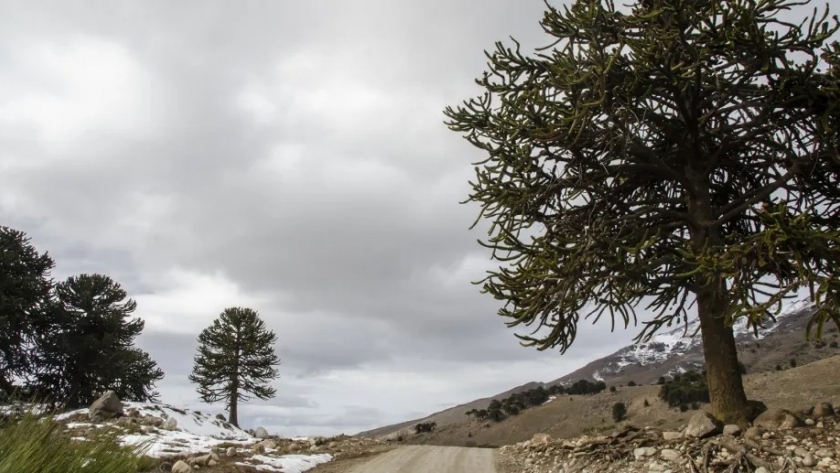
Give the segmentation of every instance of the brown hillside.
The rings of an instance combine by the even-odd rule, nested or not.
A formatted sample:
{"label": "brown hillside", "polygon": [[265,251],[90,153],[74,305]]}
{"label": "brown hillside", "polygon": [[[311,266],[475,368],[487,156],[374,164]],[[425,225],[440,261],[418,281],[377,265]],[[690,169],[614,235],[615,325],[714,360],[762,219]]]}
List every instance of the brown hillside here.
{"label": "brown hillside", "polygon": [[[555,438],[569,438],[585,434],[612,430],[615,426],[611,416],[612,404],[623,401],[627,406],[629,423],[639,426],[654,426],[664,429],[677,428],[686,424],[693,411],[681,412],[677,409],[669,409],[657,396],[659,386],[650,386],[622,387],[615,393],[606,392],[591,396],[563,396],[545,405],[525,410],[519,415],[499,423],[478,421],[469,419],[443,426],[434,434],[413,435],[407,440],[413,443],[466,446],[497,446],[510,444],[530,439],[535,433],[544,432]],[[840,406],[840,356],[835,356],[792,369],[751,374],[745,377],[745,384],[749,398],[763,401],[771,408],[804,409],[824,399]],[[650,403],[650,407],[644,407],[645,398]]]}

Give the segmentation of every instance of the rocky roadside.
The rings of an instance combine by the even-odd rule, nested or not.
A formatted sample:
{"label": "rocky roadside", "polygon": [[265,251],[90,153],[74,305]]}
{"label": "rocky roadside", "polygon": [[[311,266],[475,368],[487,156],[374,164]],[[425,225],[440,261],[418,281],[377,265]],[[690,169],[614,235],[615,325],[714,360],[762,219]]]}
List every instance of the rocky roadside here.
{"label": "rocky roadside", "polygon": [[830,403],[822,403],[804,412],[796,413],[781,409],[766,410],[757,417],[750,428],[743,432],[735,425],[722,426],[705,412],[697,412],[682,431],[662,431],[648,427],[641,429],[625,423],[608,436],[588,436],[566,440],[555,440],[544,434],[536,434],[531,440],[499,448],[499,464],[504,473],[598,473],[602,472],[659,473],[753,472],[758,473],[785,472],[840,472],[840,424]]}

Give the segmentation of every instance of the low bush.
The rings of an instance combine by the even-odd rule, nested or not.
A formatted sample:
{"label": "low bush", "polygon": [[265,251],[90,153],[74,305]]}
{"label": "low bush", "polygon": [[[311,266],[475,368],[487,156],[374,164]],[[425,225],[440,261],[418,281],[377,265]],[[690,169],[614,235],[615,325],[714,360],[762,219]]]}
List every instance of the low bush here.
{"label": "low bush", "polygon": [[668,403],[669,407],[678,407],[686,406],[686,411],[688,405],[695,402],[700,403],[709,403],[709,393],[707,384],[704,376],[693,371],[689,371],[681,375],[677,375],[660,387],[659,398]]}
{"label": "low bush", "polygon": [[627,412],[625,404],[622,402],[618,402],[613,405],[612,410],[612,415],[613,419],[616,423],[622,421],[626,416]]}

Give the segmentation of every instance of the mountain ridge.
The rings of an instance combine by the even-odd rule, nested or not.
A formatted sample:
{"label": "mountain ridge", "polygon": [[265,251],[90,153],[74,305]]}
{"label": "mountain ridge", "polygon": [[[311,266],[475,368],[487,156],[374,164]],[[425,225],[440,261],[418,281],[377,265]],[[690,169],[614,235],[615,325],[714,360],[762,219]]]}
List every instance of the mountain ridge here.
{"label": "mountain ridge", "polygon": [[[603,381],[610,385],[617,385],[631,383],[643,385],[655,384],[660,377],[691,370],[700,370],[704,367],[702,345],[699,333],[694,333],[700,321],[694,319],[687,324],[654,336],[647,342],[628,345],[607,356],[592,361],[579,369],[548,382],[530,382],[501,393],[467,402],[420,418],[361,432],[356,436],[393,438],[411,433],[413,425],[422,422],[434,422],[440,427],[467,420],[466,411],[473,409],[485,409],[493,399],[501,400],[514,393],[541,386],[545,387],[559,384],[568,385],[580,379]],[[800,299],[784,306],[774,320],[768,318],[756,333],[752,328],[746,327],[745,319],[738,320],[733,326],[740,360],[750,373],[774,370],[797,363],[803,364],[840,354],[839,350],[805,341],[804,330],[815,308],[808,300]],[[832,328],[825,335],[824,340],[838,338],[837,328]]]}

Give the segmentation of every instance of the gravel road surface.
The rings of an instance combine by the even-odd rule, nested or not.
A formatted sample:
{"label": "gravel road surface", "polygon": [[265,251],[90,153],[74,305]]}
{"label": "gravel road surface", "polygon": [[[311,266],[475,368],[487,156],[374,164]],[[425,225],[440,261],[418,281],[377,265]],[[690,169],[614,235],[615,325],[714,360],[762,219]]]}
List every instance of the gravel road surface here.
{"label": "gravel road surface", "polygon": [[444,447],[434,446],[406,446],[381,454],[362,464],[356,465],[347,470],[348,473],[495,473],[495,450],[482,448]]}

